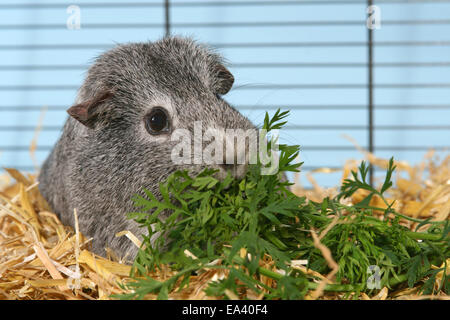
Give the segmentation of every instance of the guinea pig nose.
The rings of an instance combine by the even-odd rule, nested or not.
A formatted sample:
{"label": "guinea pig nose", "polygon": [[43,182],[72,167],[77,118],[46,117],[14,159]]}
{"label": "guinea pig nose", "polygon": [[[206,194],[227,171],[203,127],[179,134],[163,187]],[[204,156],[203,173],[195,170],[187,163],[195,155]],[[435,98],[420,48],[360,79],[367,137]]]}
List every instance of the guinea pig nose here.
{"label": "guinea pig nose", "polygon": [[237,163],[237,156],[235,147],[234,146],[232,150],[225,150],[225,152],[223,154],[223,162],[220,166],[225,169],[232,169]]}
{"label": "guinea pig nose", "polygon": [[220,164],[220,168],[221,167],[227,171],[229,170],[233,170],[235,169],[235,165],[233,164],[229,164],[223,163],[225,164]]}

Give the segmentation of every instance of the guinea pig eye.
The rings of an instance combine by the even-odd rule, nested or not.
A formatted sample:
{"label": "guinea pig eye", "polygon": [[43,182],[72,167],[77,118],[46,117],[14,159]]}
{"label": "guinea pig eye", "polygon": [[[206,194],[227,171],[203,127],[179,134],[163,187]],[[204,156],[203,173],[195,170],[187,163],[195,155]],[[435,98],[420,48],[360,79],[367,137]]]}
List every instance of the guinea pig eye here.
{"label": "guinea pig eye", "polygon": [[170,131],[170,123],[169,118],[166,111],[162,108],[156,107],[158,108],[154,108],[151,112],[147,114],[144,120],[146,129],[149,133],[155,135],[163,133]]}

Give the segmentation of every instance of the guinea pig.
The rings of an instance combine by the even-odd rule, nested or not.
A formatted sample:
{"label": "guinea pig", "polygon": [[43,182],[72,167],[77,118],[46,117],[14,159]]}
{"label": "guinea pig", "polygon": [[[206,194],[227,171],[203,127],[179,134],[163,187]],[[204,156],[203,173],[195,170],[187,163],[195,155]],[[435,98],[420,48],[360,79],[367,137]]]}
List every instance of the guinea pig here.
{"label": "guinea pig", "polygon": [[[193,174],[197,174],[207,167],[217,169],[221,178],[229,172],[238,178],[246,173],[248,158],[242,163],[234,163],[174,162],[172,152],[178,142],[170,138],[177,129],[183,129],[189,136],[194,136],[195,123],[201,122],[203,128],[233,128],[252,131],[256,126],[221,97],[232,88],[234,77],[224,65],[222,57],[209,48],[190,39],[179,37],[167,37],[155,42],[121,44],[100,55],[89,69],[84,82],[78,92],[74,105],[68,109],[69,116],[64,126],[60,137],[42,167],[38,178],[40,191],[51,207],[65,225],[74,226],[74,209],[77,209],[80,231],[93,239],[92,251],[102,256],[106,255],[105,248],[110,248],[119,256],[134,257],[139,249],[127,238],[115,236],[118,231],[129,230],[138,237],[145,231],[134,221],[127,218],[127,213],[136,211],[132,199],[134,194],[141,194],[144,187],[159,197],[159,183],[167,179],[174,171],[186,169]],[[227,149],[222,156],[234,159],[237,151]]]}

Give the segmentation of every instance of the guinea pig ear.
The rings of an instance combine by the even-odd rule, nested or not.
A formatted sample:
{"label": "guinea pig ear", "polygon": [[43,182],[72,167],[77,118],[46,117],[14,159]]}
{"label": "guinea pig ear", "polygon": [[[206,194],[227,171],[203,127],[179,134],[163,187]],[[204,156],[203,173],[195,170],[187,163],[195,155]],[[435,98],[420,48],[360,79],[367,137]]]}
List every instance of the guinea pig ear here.
{"label": "guinea pig ear", "polygon": [[92,98],[75,105],[71,107],[67,110],[68,114],[74,118],[87,127],[92,128],[95,120],[96,116],[100,113],[99,106],[108,99],[114,95],[111,91],[107,90],[108,91],[103,91],[96,95]]}
{"label": "guinea pig ear", "polygon": [[234,82],[234,77],[228,69],[221,64],[217,65],[214,70],[215,76],[215,81],[213,87],[213,89],[215,93],[223,95],[229,92]]}

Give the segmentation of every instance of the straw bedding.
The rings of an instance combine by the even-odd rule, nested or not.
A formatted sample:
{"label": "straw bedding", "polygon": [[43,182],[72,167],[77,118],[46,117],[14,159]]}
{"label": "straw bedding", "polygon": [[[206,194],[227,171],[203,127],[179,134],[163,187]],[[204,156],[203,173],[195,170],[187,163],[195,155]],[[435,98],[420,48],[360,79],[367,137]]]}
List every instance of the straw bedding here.
{"label": "straw bedding", "polygon": [[[7,173],[0,177],[0,299],[65,299],[69,300],[88,299],[112,299],[110,295],[126,292],[120,286],[129,280],[130,264],[123,261],[109,250],[107,259],[95,255],[88,250],[95,239],[88,239],[78,231],[61,224],[57,216],[49,208],[45,201],[39,193],[35,175],[21,173],[14,169],[6,169]],[[450,218],[450,155],[438,161],[431,150],[418,165],[413,166],[405,162],[397,162],[397,175],[394,186],[390,192],[391,200],[395,198],[397,211],[406,215],[417,218],[431,218],[435,220],[445,220]],[[209,269],[192,277],[189,287],[179,291],[175,290],[168,295],[172,299],[215,299],[206,296],[203,290],[209,282],[227,276],[224,272],[214,269]],[[314,187],[308,190],[302,187],[298,179],[293,188],[294,192],[315,201],[337,194],[339,188],[323,189],[314,181],[314,172],[306,175]],[[405,289],[395,292],[383,288],[373,299],[449,299],[443,294],[432,296],[417,296],[417,288]],[[388,161],[363,151],[367,159],[375,166],[386,168]],[[342,293],[322,293],[318,295],[312,292],[305,298],[338,299],[342,298]],[[352,160],[347,162],[342,171],[342,179],[348,177],[351,170],[355,170],[360,162]],[[165,280],[173,273],[167,268],[150,275],[158,280]],[[360,192],[346,200],[355,204],[364,197],[364,193]],[[379,207],[385,206],[380,199],[372,198],[372,204]],[[402,222],[413,230],[417,223],[408,221]],[[274,285],[271,279],[262,277],[263,282],[270,286]],[[262,266],[270,266],[271,260],[268,256],[266,261],[261,261]],[[332,172],[327,168],[323,168],[315,172],[323,173]],[[363,293],[356,298],[363,299],[371,299]],[[436,282],[441,281],[443,272],[436,277]],[[315,273],[302,266],[304,272]],[[246,296],[251,299],[259,299],[263,297]],[[320,278],[325,279],[326,275],[315,274]],[[235,298],[231,292],[227,298]],[[157,297],[150,295],[146,297],[152,299]]]}

